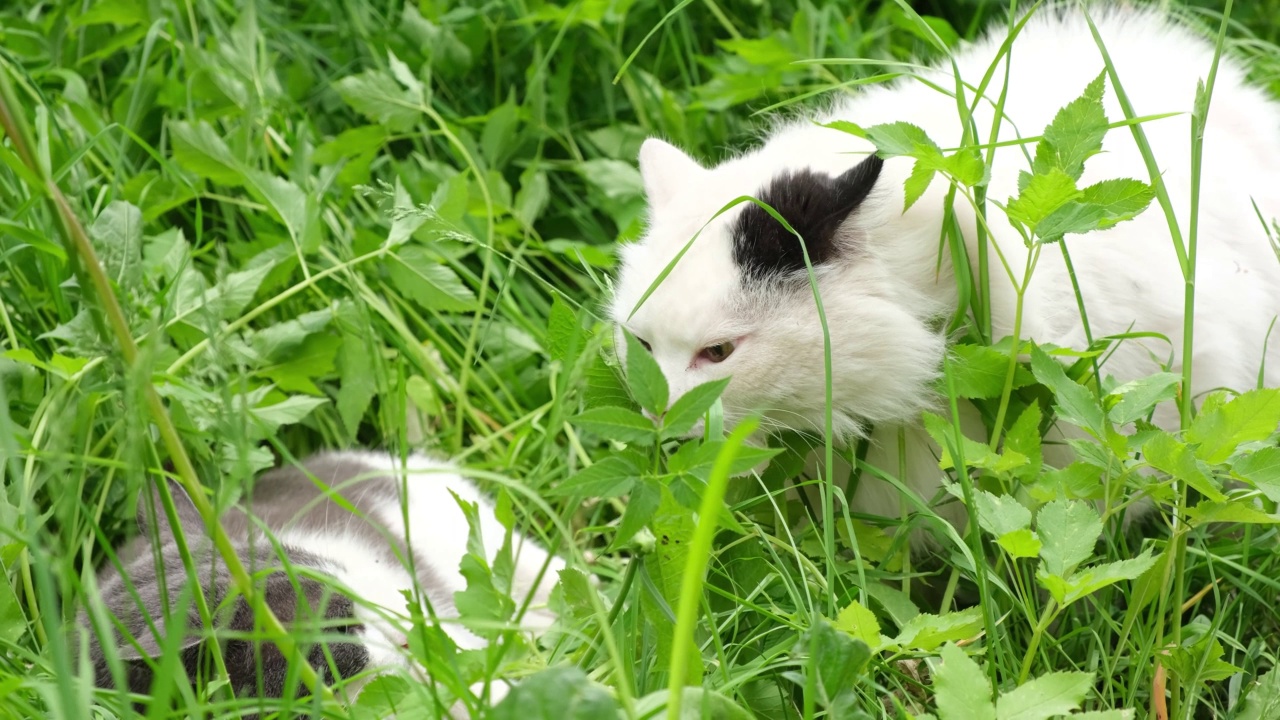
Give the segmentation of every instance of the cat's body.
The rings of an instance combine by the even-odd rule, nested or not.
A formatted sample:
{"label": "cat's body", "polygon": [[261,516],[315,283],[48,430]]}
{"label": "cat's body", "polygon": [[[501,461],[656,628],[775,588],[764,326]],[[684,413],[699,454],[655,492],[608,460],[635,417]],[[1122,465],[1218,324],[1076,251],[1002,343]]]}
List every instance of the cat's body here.
{"label": "cat's body", "polygon": [[[423,595],[451,638],[462,649],[484,647],[484,641],[450,619],[456,618],[453,593],[467,588],[458,566],[467,552],[469,525],[454,496],[476,505],[487,563],[503,544],[506,531],[495,517],[493,505],[475,487],[442,462],[412,454],[405,465],[392,455],[370,452],[330,452],[311,457],[301,466],[276,469],[259,478],[245,507],[228,510],[220,519],[243,564],[251,572],[270,570],[262,589],[268,605],[287,628],[309,612],[298,601],[305,598],[315,616],[308,639],[318,638],[316,626],[330,638],[326,647],[312,646],[307,658],[326,682],[384,668],[408,666],[406,592]],[[112,563],[105,565],[98,579],[103,606],[127,629],[128,637],[115,632],[115,646],[125,663],[126,683],[134,692],[146,693],[153,676],[143,657],[157,657],[168,639],[164,622],[167,609],[186,615],[183,661],[192,676],[201,662],[201,638],[208,636],[192,603],[178,604],[188,577],[157,497],[154,540],[144,501],[139,502],[140,535],[119,551],[123,573]],[[214,625],[229,637],[254,630],[254,616],[242,598],[223,604],[232,591],[230,577],[214,551],[191,501],[176,485],[171,485],[178,515],[211,609],[225,606]],[[545,628],[554,620],[546,601],[563,563],[517,533],[512,536],[514,567],[512,597],[519,603],[533,595],[523,626]],[[223,641],[223,654],[235,693],[280,696],[285,690],[287,662],[272,644],[232,639]],[[110,686],[113,678],[95,634],[89,650],[99,686]],[[287,561],[295,569],[296,583],[280,570]],[[157,552],[165,570],[157,572]]]}
{"label": "cat's body", "polygon": [[[898,470],[896,432],[904,424],[908,431],[907,482],[928,500],[941,481],[936,461],[918,421],[920,410],[939,407],[931,385],[940,372],[946,341],[936,328],[956,308],[956,284],[945,252],[937,272],[945,181],[938,179],[904,215],[904,188],[913,160],[869,158],[871,142],[817,124],[844,119],[865,127],[902,120],[919,126],[945,150],[962,144],[956,100],[910,78],[859,93],[817,117],[784,124],[770,133],[762,146],[708,170],[661,140],[648,140],[639,157],[650,203],[650,229],[642,241],[626,247],[612,310],[615,320],[648,343],[670,382],[672,400],[699,383],[732,375],[724,400],[729,419],[762,409],[768,426],[820,430],[824,427],[823,337],[796,240],[752,205],[739,206],[709,224],[668,278],[632,317],[640,297],[671,259],[714,213],[737,196],[750,195],[770,203],[804,236],[818,277],[832,342],[835,432],[846,440],[875,425],[870,463]],[[1268,221],[1280,216],[1280,105],[1246,83],[1241,68],[1225,56],[1218,70],[1205,136],[1200,196],[1194,372],[1194,390],[1253,388],[1265,361],[1265,384],[1280,385],[1280,341],[1263,351],[1270,323],[1280,310],[1280,268],[1251,200]],[[1150,374],[1171,354],[1178,370],[1183,340],[1183,280],[1164,216],[1155,203],[1143,214],[1108,231],[1066,237],[1094,338],[1131,331],[1160,332],[1173,343],[1125,340],[1101,369],[1123,382]],[[1151,12],[1095,7],[1092,14],[1137,116],[1183,112],[1143,125],[1184,234],[1189,223],[1191,117],[1197,81],[1208,74],[1214,50],[1204,39]],[[1081,12],[1044,10],[1030,20],[1014,43],[1000,141],[1038,135],[1105,67]],[[1021,337],[1081,349],[1086,337],[1059,245],[1045,246],[1024,301]],[[1110,178],[1150,179],[1136,142],[1127,127],[1108,132],[1101,153],[1087,160],[1079,187]],[[1001,25],[987,38],[957,50],[954,61],[973,94],[1007,35]],[[996,150],[987,196],[1001,203],[1018,194],[1017,172],[1030,169],[1023,147]],[[1014,287],[991,252],[992,338],[1008,336],[1014,327]],[[987,203],[988,224],[994,242],[1020,280],[1029,251],[997,206]],[[899,491],[864,475],[854,502],[861,511],[897,517]],[[960,197],[954,204],[973,259],[977,259],[975,211]],[[981,143],[989,142],[994,102],[980,102],[973,117]],[[1125,119],[1108,78],[1103,105],[1111,122]],[[949,63],[924,74],[941,88],[956,88]],[[1176,428],[1176,411],[1167,404],[1157,411],[1156,423]],[[1005,77],[1002,60],[986,94],[995,101]]]}

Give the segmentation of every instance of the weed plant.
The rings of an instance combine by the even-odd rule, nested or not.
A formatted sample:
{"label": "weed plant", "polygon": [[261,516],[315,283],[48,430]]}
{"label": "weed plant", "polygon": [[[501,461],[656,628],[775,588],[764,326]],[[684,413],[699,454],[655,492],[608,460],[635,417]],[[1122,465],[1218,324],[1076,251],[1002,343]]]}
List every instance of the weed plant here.
{"label": "weed plant", "polygon": [[[926,499],[906,491],[900,518],[869,517],[843,503],[845,479],[804,473],[806,454],[847,455],[859,472],[897,478],[820,439],[784,436],[765,449],[743,443],[751,423],[725,431],[718,417],[718,383],[700,387],[667,409],[667,385],[648,354],[636,350],[617,368],[613,331],[600,317],[618,247],[641,233],[645,208],[634,158],[644,137],[659,135],[712,159],[749,140],[759,116],[896,77],[994,22],[1018,32],[998,2],[651,0],[249,3],[49,0],[0,7],[0,473],[0,717],[438,717],[458,698],[476,718],[1001,718],[1278,718],[1280,455],[1280,389],[1255,387],[1189,398],[1190,366],[1119,386],[1104,375],[1106,352],[1124,338],[1092,338],[1089,348],[1052,348],[990,335],[987,287],[1035,272],[1007,273],[996,252],[981,254],[962,296],[943,386],[952,411],[925,419],[955,480],[950,493]],[[465,466],[533,534],[570,559],[555,601],[564,621],[536,644],[500,629],[489,651],[457,652],[418,614],[410,651],[435,682],[396,672],[372,681],[359,696],[321,685],[302,662],[295,668],[299,699],[236,698],[219,676],[189,684],[174,650],[157,659],[152,698],[93,688],[73,618],[86,605],[105,629],[93,573],[132,532],[134,498],[156,477],[181,481],[210,518],[243,496],[260,470],[325,447],[408,449],[424,446]],[[837,126],[918,163],[917,180],[949,184],[951,202],[1005,207],[1034,248],[1147,211],[1172,215],[1157,171],[1079,189],[1080,167],[1043,160],[1036,143],[1054,143],[1087,159],[1107,132],[1142,133],[1143,118],[1102,116],[1101,93],[1124,97],[1124,78],[1106,72],[1025,147],[1038,193],[985,197],[986,129],[973,126],[962,148],[940,148],[913,126]],[[1260,0],[1229,6],[1164,2],[1247,61],[1255,80],[1280,92],[1280,1]],[[236,582],[258,612],[263,638],[290,654],[315,639],[288,634],[263,608],[243,568]],[[1067,467],[1044,464],[1043,437],[1055,420],[1086,431]],[[954,415],[961,400],[984,409],[992,442],[961,437]],[[1168,223],[1192,305],[1196,233]],[[513,606],[481,591],[461,611],[502,621]],[[502,588],[503,565],[487,547],[475,588]],[[938,502],[964,502],[971,523],[960,532],[936,518]],[[1157,403],[1177,403],[1183,426],[1172,432],[1147,423]],[[988,86],[951,88],[962,116],[977,94],[999,97],[999,72]],[[1148,523],[1125,530],[1124,509],[1143,498],[1158,506]],[[517,683],[501,704],[469,688],[503,678]],[[925,557],[907,552],[910,533],[930,534],[936,549]],[[1207,68],[1195,122],[1212,106],[1213,68]],[[702,419],[704,438],[680,440]],[[962,251],[953,232],[943,251]]]}

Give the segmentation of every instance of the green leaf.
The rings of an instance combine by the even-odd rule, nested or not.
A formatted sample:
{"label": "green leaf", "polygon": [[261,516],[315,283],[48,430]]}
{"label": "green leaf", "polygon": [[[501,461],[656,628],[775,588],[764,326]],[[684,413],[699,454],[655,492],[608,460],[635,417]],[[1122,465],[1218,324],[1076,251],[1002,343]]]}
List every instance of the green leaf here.
{"label": "green leaf", "polygon": [[1055,394],[1055,405],[1059,418],[1088,431],[1097,438],[1106,438],[1105,416],[1102,409],[1093,393],[1069,378],[1060,364],[1037,346],[1032,346],[1031,351],[1031,365],[1032,371],[1038,381],[1050,389]]}
{"label": "green leaf", "polygon": [[1236,720],[1269,720],[1280,716],[1280,668],[1274,667],[1259,678],[1249,689],[1245,697]]}
{"label": "green leaf", "polygon": [[1043,544],[1040,554],[1044,561],[1043,569],[1050,574],[1064,577],[1092,555],[1094,547],[1103,529],[1101,520],[1096,510],[1085,502],[1058,500],[1050,503],[1041,508],[1036,518],[1037,535]]}
{"label": "green leaf", "polygon": [[872,654],[867,644],[845,633],[839,632],[824,618],[819,617],[801,639],[802,646],[809,652],[808,669],[817,670],[819,691],[824,700],[824,705],[831,707],[841,695],[852,691],[862,671]]}
{"label": "green leaf", "polygon": [[923,613],[917,615],[900,627],[899,635],[892,640],[893,644],[903,649],[916,649],[930,652],[945,643],[970,639],[982,632],[983,624],[980,608],[974,607],[961,611],[938,615]]}
{"label": "green leaf", "polygon": [[321,242],[320,224],[312,219],[319,219],[319,210],[315,199],[302,191],[297,185],[283,178],[251,169],[244,174],[247,184],[270,205],[287,230],[295,246],[307,255],[318,250]]}
{"label": "green leaf", "polygon": [[923,129],[910,123],[899,121],[865,128],[865,137],[876,146],[878,155],[885,159],[902,156],[907,156],[928,161],[931,167],[937,168],[943,164],[942,152],[935,142],[929,138]]}
{"label": "green leaf", "polygon": [[1117,425],[1124,425],[1148,417],[1158,403],[1174,399],[1182,376],[1174,373],[1161,372],[1138,380],[1123,384],[1111,392],[1109,397],[1118,397],[1119,401],[1107,412],[1111,421]]}
{"label": "green leaf", "polygon": [[653,422],[633,411],[624,408],[607,406],[587,410],[574,418],[573,424],[607,438],[629,443],[649,445],[655,442],[656,430]]}
{"label": "green leaf", "polygon": [[487,716],[493,720],[613,720],[619,716],[618,705],[609,692],[589,679],[581,669],[572,665],[560,665],[529,676],[513,686],[506,696]]}
{"label": "green leaf", "polygon": [[642,469],[637,467],[631,460],[623,456],[614,455],[603,458],[587,468],[577,473],[546,494],[553,496],[574,496],[608,498],[621,496],[630,491],[640,477]]}
{"label": "green leaf", "polygon": [[944,363],[944,370],[958,397],[974,399],[996,398],[1001,395],[1009,365],[1009,356],[990,347],[967,344],[959,344],[952,347],[948,353]]}
{"label": "green leaf", "polygon": [[667,411],[669,392],[667,381],[659,365],[650,352],[644,348],[632,334],[623,329],[627,348],[626,361],[627,379],[632,395],[640,406],[656,416],[660,416]]}
{"label": "green leaf", "polygon": [[1224,501],[1226,497],[1217,486],[1216,482],[1205,471],[1191,450],[1167,432],[1157,430],[1143,446],[1143,453],[1148,464],[1191,486],[1206,497],[1216,502]]}
{"label": "green leaf", "polygon": [[996,703],[996,720],[1045,720],[1072,712],[1078,708],[1093,684],[1093,674],[1085,672],[1053,672],[1032,680],[1000,696]]}
{"label": "green leaf", "polygon": [[206,122],[200,121],[194,125],[185,121],[176,121],[169,124],[174,160],[182,167],[216,183],[231,186],[240,186],[245,181],[243,164],[233,155],[219,133]]}
{"label": "green leaf", "polygon": [[1015,471],[1015,475],[1027,481],[1033,481],[1039,476],[1043,463],[1042,440],[1040,431],[1041,413],[1039,404],[1033,402],[1020,414],[1005,436],[1004,450],[1015,452],[1027,458],[1027,464]]}
{"label": "green leaf", "polygon": [[113,24],[125,27],[147,22],[148,14],[145,4],[140,0],[100,0],[81,14],[75,17],[72,23],[75,27],[99,24]]}
{"label": "green leaf", "polygon": [[730,381],[730,377],[708,382],[692,388],[674,402],[663,418],[663,437],[680,437],[689,432],[693,426],[715,404]]}
{"label": "green leaf", "polygon": [[359,430],[361,422],[377,392],[376,376],[371,367],[370,358],[376,350],[362,330],[358,330],[358,318],[344,318],[342,324],[342,342],[338,355],[338,365],[341,384],[337,394],[336,407],[344,425],[351,437],[355,437]]}
{"label": "green leaf", "polygon": [[1043,545],[1035,533],[1028,528],[1021,528],[1007,533],[998,537],[997,543],[1014,558],[1030,558],[1037,557],[1041,552]]}
{"label": "green leaf", "polygon": [[978,149],[974,148],[964,148],[947,157],[942,164],[942,168],[963,185],[970,187],[985,185],[988,178],[987,171],[988,169]]}
{"label": "green leaf", "polygon": [[1041,575],[1039,579],[1059,604],[1065,607],[1106,587],[1125,580],[1135,580],[1154,565],[1156,558],[1149,553],[1137,557],[1098,565],[1078,571],[1066,579],[1056,575]]}
{"label": "green leaf", "polygon": [[612,551],[622,547],[653,519],[661,501],[662,489],[654,480],[642,480],[634,486],[619,524],[617,533],[610,547]]}
{"label": "green leaf", "polygon": [[1036,227],[1054,212],[1068,203],[1080,197],[1081,193],[1076,187],[1073,178],[1058,168],[1052,168],[1047,173],[1033,175],[1025,188],[1023,188],[1016,199],[1011,198],[1007,206],[1007,216],[1040,235]]}
{"label": "green leaf", "polygon": [[558,293],[553,296],[552,305],[548,315],[547,339],[546,346],[548,354],[552,359],[562,362],[567,362],[576,358],[570,356],[575,340],[580,343],[581,332],[577,315]]}
{"label": "green leaf", "polygon": [[836,628],[863,642],[874,652],[879,648],[882,642],[880,627],[874,613],[855,600],[840,612],[835,623]]}
{"label": "green leaf", "polygon": [[1037,144],[1033,168],[1035,174],[1045,174],[1057,169],[1073,180],[1078,180],[1082,174],[1085,161],[1100,151],[1103,139],[1108,129],[1108,122],[1103,110],[1102,102],[1105,70],[1087,86],[1082,95],[1059,110]]}
{"label": "green leaf", "polygon": [[475,309],[476,297],[451,268],[439,262],[432,252],[420,246],[413,245],[404,247],[389,257],[387,268],[392,283],[399,292],[428,309],[449,312],[467,312]]}
{"label": "green leaf", "polygon": [[1192,423],[1185,438],[1189,444],[1200,444],[1195,450],[1196,457],[1210,464],[1218,464],[1227,460],[1241,443],[1265,440],[1275,432],[1280,424],[1280,388],[1253,390],[1238,396],[1224,404],[1213,406],[1207,403]]}
{"label": "green leaf", "polygon": [[[699,443],[688,443],[669,459],[668,470],[673,473],[690,473],[705,482],[711,467],[724,446],[725,440],[709,440]],[[734,476],[749,472],[781,452],[781,448],[764,448],[744,445],[737,449],[737,453],[730,466],[730,475]]]}
{"label": "green leaf", "polygon": [[1187,520],[1193,527],[1213,522],[1255,524],[1275,524],[1280,523],[1280,515],[1266,513],[1256,508],[1251,501],[1238,500],[1225,502],[1204,501],[1187,510]]}
{"label": "green leaf", "polygon": [[333,87],[347,104],[368,118],[378,122],[394,132],[405,132],[411,130],[421,115],[423,103],[421,96],[402,86],[388,73],[378,70],[370,70],[360,74],[343,78],[335,83]]}
{"label": "green leaf", "polygon": [[948,643],[939,651],[942,661],[934,676],[934,690],[936,694],[936,703],[940,720],[994,720],[997,711],[991,700],[990,684],[978,664],[956,645]]}
{"label": "green leaf", "polygon": [[[720,693],[700,687],[684,687],[682,691],[681,708],[679,720],[753,720],[753,716]],[[671,696],[668,689],[664,688],[650,693],[635,702],[634,717],[656,720],[667,717],[666,710]],[[547,720],[559,720],[554,717]],[[610,717],[604,720],[614,720]]]}
{"label": "green leaf", "polygon": [[140,285],[142,278],[142,213],[138,208],[128,202],[116,200],[110,203],[101,211],[88,230],[89,237],[98,253],[105,273],[122,289],[133,289]]}
{"label": "green leaf", "polygon": [[283,425],[293,424],[300,421],[312,412],[316,408],[329,402],[326,398],[311,397],[298,395],[293,395],[278,403],[272,405],[253,408],[249,410],[250,414],[266,425],[269,430],[273,432]]}
{"label": "green leaf", "polygon": [[1274,502],[1280,503],[1280,447],[1266,447],[1243,455],[1232,465],[1232,473],[1247,481]]}
{"label": "green leaf", "polygon": [[[655,552],[646,557],[644,567],[651,590],[642,594],[644,615],[654,627],[657,638],[657,662],[662,667],[669,666],[674,650],[674,614],[671,609],[677,608],[683,585],[683,573],[689,557],[689,547],[695,528],[693,512],[679,504],[665,487],[659,486],[659,502],[650,524],[656,541]],[[700,682],[703,675],[703,660],[696,644],[688,644],[688,677],[680,679],[683,684],[694,685]]]}
{"label": "green leaf", "polygon": [[1086,187],[1082,191],[1082,202],[1100,209],[1103,218],[1097,229],[1107,229],[1121,222],[1132,219],[1145,210],[1154,198],[1155,194],[1151,186],[1138,180],[1123,178],[1105,180]]}
{"label": "green leaf", "polygon": [[301,392],[313,395],[321,395],[320,391],[314,383],[313,379],[329,375],[334,371],[334,357],[343,343],[343,338],[327,334],[316,334],[310,336],[282,361],[266,366],[257,373],[271,379],[280,390],[287,392]]}
{"label": "green leaf", "polygon": [[531,168],[521,174],[521,182],[514,201],[513,215],[526,225],[531,225],[540,217],[547,207],[551,198],[548,178],[544,171],[535,171]]}
{"label": "green leaf", "polygon": [[937,171],[918,160],[913,166],[912,170],[904,184],[904,213],[912,207],[927,190]]}
{"label": "green leaf", "polygon": [[1032,519],[1031,512],[1017,500],[1007,495],[998,496],[978,488],[974,497],[977,507],[980,526],[997,538],[1020,529],[1029,528]]}

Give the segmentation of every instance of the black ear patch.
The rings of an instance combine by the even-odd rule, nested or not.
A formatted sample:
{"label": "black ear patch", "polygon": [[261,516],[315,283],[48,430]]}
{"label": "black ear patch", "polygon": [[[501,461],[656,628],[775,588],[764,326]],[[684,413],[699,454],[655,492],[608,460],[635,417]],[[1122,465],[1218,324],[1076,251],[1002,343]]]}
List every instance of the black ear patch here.
{"label": "black ear patch", "polygon": [[[883,165],[883,159],[874,154],[836,178],[806,169],[781,173],[759,191],[755,197],[773,208],[802,236],[811,262],[816,266],[836,256],[840,250],[836,234],[841,225],[863,202],[874,186]],[[731,228],[734,262],[748,279],[755,281],[778,279],[805,269],[804,254],[796,237],[764,210],[754,203],[747,206]]]}

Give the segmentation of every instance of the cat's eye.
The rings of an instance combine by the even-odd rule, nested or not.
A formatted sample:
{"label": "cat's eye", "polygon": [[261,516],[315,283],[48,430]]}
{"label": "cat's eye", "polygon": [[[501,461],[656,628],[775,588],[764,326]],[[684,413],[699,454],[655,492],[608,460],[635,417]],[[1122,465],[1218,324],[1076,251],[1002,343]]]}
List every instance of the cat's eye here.
{"label": "cat's eye", "polygon": [[646,351],[652,353],[652,348],[649,342],[643,339],[638,336],[635,336],[637,340]]}
{"label": "cat's eye", "polygon": [[733,352],[735,348],[735,344],[730,341],[719,343],[703,348],[699,356],[714,363],[720,363],[729,357]]}

